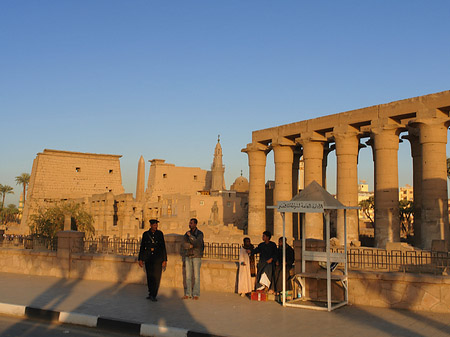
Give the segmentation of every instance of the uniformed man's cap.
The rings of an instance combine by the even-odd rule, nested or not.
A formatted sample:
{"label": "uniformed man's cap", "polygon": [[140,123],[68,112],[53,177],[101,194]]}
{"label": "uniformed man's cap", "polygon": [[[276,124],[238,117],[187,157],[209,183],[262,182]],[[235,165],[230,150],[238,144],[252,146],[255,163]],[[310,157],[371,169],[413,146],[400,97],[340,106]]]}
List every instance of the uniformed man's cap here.
{"label": "uniformed man's cap", "polygon": [[149,220],[149,221],[151,225],[154,224],[159,223],[159,220],[155,219],[153,219]]}

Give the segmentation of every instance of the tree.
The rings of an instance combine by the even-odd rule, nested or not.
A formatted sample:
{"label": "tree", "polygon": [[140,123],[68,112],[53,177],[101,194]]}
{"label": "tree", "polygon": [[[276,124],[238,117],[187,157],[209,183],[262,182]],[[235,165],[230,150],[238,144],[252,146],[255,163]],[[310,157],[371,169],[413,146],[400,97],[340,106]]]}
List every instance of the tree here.
{"label": "tree", "polygon": [[400,200],[399,203],[399,212],[401,228],[401,232],[402,232],[407,236],[412,234],[412,219],[414,215],[414,205],[412,201],[404,200]]}
{"label": "tree", "polygon": [[72,202],[61,202],[47,208],[39,208],[36,214],[31,215],[31,220],[30,229],[33,234],[37,234],[51,239],[55,238],[58,231],[64,230],[64,224],[65,214],[70,214],[72,219],[72,230],[76,230],[85,232],[87,238],[95,235],[95,230],[92,224],[93,218],[84,208],[81,204]]}
{"label": "tree", "polygon": [[26,192],[27,185],[29,184],[30,178],[30,174],[26,173],[23,173],[19,176],[15,176],[16,184],[24,186],[23,187],[23,204],[25,204]]}
{"label": "tree", "polygon": [[8,208],[3,208],[0,212],[0,222],[5,225],[12,222],[17,222],[18,220],[19,211],[15,204],[10,204],[6,207]]}
{"label": "tree", "polygon": [[372,196],[367,199],[363,200],[359,202],[359,205],[367,218],[369,219],[372,225],[373,227],[374,225],[374,220],[372,217],[373,212],[374,208],[374,197]]}
{"label": "tree", "polygon": [[13,189],[11,186],[5,185],[0,184],[0,193],[2,196],[2,209],[4,208],[4,204],[6,195],[9,194],[14,194]]}
{"label": "tree", "polygon": [[450,158],[447,158],[447,176],[450,180]]}

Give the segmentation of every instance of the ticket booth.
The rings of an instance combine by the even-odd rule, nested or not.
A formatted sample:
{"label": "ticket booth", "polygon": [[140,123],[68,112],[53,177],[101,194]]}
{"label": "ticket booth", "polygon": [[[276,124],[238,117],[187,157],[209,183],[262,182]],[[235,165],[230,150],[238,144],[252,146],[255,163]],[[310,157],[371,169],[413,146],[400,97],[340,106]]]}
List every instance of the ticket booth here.
{"label": "ticket booth", "polygon": [[[348,303],[348,281],[347,258],[347,238],[346,211],[349,209],[360,209],[356,206],[345,206],[336,199],[318,184],[314,181],[305,188],[305,189],[288,201],[279,201],[276,206],[270,206],[268,207],[276,209],[283,219],[283,285],[282,302],[283,306],[304,308],[330,311],[345,305]],[[301,235],[302,245],[301,272],[293,276],[295,281],[300,285],[301,297],[286,301],[286,256],[285,219],[286,213],[299,213],[302,218]],[[305,227],[305,213],[323,213],[325,220],[325,251],[313,251],[307,250],[306,244]],[[343,251],[339,252],[331,252],[330,245],[330,211],[339,209],[344,209],[344,244]],[[324,306],[314,304],[305,297],[308,285],[308,279],[326,280],[326,302]],[[343,301],[332,301],[332,282],[337,282],[342,285],[344,292]],[[307,272],[306,264],[310,262],[317,262],[322,263],[324,269],[313,272]],[[334,268],[339,264],[339,269]]]}

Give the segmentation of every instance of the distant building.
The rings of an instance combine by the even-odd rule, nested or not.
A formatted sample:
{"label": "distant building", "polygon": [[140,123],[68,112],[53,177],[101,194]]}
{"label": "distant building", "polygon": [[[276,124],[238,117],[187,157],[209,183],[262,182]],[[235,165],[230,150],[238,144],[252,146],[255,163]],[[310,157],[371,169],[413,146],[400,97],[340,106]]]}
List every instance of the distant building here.
{"label": "distant building", "polygon": [[190,218],[194,217],[198,219],[200,228],[209,236],[208,241],[240,242],[247,223],[248,201],[248,180],[242,176],[237,178],[229,191],[225,189],[224,172],[225,168],[222,162],[222,148],[218,139],[215,149],[211,171],[193,167],[180,167],[167,163],[161,159],[151,159],[147,186],[145,190],[145,163],[142,157],[139,161],[136,191],[136,198],[130,193],[124,193],[121,180],[119,155],[96,154],[49,150],[39,153],[34,161],[21,231],[27,233],[31,215],[41,207],[47,207],[59,201],[73,201],[83,204],[93,217],[97,236],[114,236],[124,238],[139,238],[144,230],[148,229],[148,220],[155,217],[161,221],[160,227],[166,234],[173,233],[181,234],[185,232]]}
{"label": "distant building", "polygon": [[406,184],[404,187],[400,187],[399,190],[399,200],[404,200],[411,201],[411,203],[414,199],[413,196],[413,187],[409,186],[411,185]]}

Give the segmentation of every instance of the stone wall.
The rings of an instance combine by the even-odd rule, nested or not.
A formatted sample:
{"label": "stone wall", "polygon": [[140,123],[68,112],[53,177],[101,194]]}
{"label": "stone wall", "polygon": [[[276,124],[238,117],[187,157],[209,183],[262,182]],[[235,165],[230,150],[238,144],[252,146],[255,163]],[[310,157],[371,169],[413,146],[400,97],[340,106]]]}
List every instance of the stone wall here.
{"label": "stone wall", "polygon": [[119,155],[95,154],[51,150],[45,149],[43,152],[38,154],[35,160],[36,165],[33,170],[27,197],[27,200],[34,199],[48,199],[81,198],[100,193],[111,192],[115,194],[120,194],[124,192],[122,184]]}
{"label": "stone wall", "polygon": [[[55,252],[38,252],[22,249],[0,248],[0,272],[18,273],[26,275],[52,276],[57,277],[115,282],[146,284],[145,270],[139,267],[136,257],[130,257],[109,255],[76,253],[71,255],[69,271],[65,269]],[[237,263],[209,260],[203,259],[201,270],[201,289],[209,291],[235,292],[237,276]],[[168,266],[162,277],[161,286],[180,288],[184,286],[183,260],[179,254],[168,254]]]}
{"label": "stone wall", "polygon": [[211,175],[210,171],[203,170],[197,167],[181,167],[168,163],[161,159],[150,160],[151,164],[148,178],[146,194],[146,199],[151,202],[157,202],[164,195],[178,193],[186,195],[194,195],[199,191],[204,191],[209,190],[210,186]]}
{"label": "stone wall", "polygon": [[419,310],[450,313],[450,277],[402,273],[379,273],[354,271],[350,273],[349,288],[349,299],[350,303],[378,307],[385,307],[398,308],[412,310]]}
{"label": "stone wall", "polygon": [[36,158],[34,159],[21,226],[19,232],[22,233],[28,233],[28,228],[30,215],[34,214],[39,207],[47,206],[53,202],[70,199],[85,198],[95,194],[110,193],[116,195],[124,193],[122,182],[120,166],[119,155],[96,154],[51,150],[45,149],[42,153],[38,153]]}
{"label": "stone wall", "polygon": [[17,273],[31,275],[48,276],[63,277],[63,271],[55,252],[43,251],[35,251],[26,249],[8,248],[0,248],[0,272]]}

